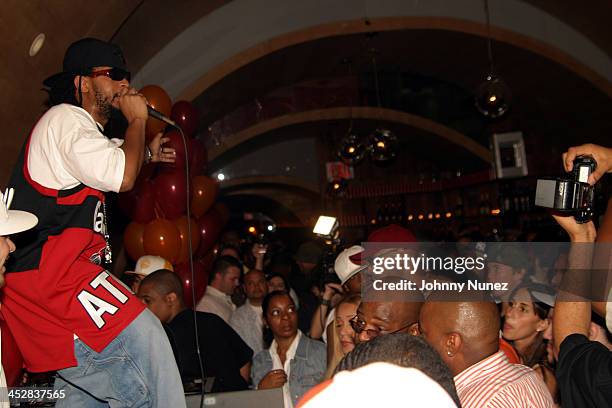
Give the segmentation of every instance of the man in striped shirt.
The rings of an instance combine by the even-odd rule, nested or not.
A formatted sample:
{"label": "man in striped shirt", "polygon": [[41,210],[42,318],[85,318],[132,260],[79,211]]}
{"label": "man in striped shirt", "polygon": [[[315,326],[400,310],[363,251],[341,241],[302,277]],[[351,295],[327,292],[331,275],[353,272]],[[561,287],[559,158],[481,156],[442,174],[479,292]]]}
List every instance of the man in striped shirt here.
{"label": "man in striped shirt", "polygon": [[420,315],[420,329],[423,336],[427,341],[441,356],[453,374],[458,395],[463,408],[497,407],[502,408],[533,407],[541,408],[554,407],[551,395],[542,381],[531,368],[522,365],[510,363],[504,353],[499,350],[499,339],[500,319],[496,304],[481,294],[435,292],[422,307]]}

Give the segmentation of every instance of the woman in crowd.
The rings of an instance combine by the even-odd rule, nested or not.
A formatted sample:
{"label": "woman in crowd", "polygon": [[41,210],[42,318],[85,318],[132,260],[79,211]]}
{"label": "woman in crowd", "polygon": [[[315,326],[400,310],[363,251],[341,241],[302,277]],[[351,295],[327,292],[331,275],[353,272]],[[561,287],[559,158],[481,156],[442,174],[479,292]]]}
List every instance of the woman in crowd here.
{"label": "woman in crowd", "polygon": [[295,304],[298,309],[299,307],[299,301],[296,293],[290,286],[286,278],[281,274],[277,273],[273,273],[266,277],[268,289],[268,293],[276,291],[285,291],[289,293]]}
{"label": "woman in crowd", "polygon": [[356,314],[358,306],[361,300],[361,295],[351,295],[340,302],[336,307],[334,311],[334,320],[331,324],[328,330],[328,366],[325,378],[330,378],[340,360],[348,353],[354,349],[356,334],[349,321],[354,318]]}
{"label": "woman in crowd", "polygon": [[273,339],[269,349],[261,351],[254,356],[251,371],[251,376],[253,383],[258,389],[283,388],[284,403],[286,408],[290,408],[294,406],[304,393],[322,380],[326,369],[326,352],[324,344],[309,338],[298,330],[298,318],[295,304],[290,295],[285,291],[275,291],[268,294],[261,303],[266,330]]}
{"label": "woman in crowd", "polygon": [[517,287],[511,295],[509,305],[506,311],[503,329],[503,337],[510,342],[517,351],[523,364],[531,367],[545,360],[546,354],[546,346],[543,335],[549,324],[549,313],[554,304],[554,293],[551,288],[543,284],[529,283],[523,283]]}
{"label": "woman in crowd", "polygon": [[551,317],[554,305],[555,292],[552,288],[544,284],[530,283],[523,283],[517,287],[511,295],[509,304],[505,314],[505,319],[502,332],[503,338],[509,341],[518,353],[521,363],[532,368],[541,376],[555,400],[558,391],[553,369],[548,359],[547,344],[544,334],[552,323]]}

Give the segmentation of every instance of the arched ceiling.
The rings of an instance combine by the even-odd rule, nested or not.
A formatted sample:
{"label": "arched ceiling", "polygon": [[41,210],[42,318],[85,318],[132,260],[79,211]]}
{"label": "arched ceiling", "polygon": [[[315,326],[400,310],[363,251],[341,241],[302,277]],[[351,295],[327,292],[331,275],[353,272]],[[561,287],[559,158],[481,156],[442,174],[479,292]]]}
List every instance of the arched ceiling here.
{"label": "arched ceiling", "polygon": [[[0,17],[2,56],[1,62],[0,89],[4,97],[0,111],[6,131],[0,143],[4,156],[0,164],[0,186],[5,184],[17,154],[29,130],[42,111],[45,94],[39,90],[44,77],[59,70],[64,50],[69,43],[84,36],[112,39],[121,45],[134,72],[140,71],[154,60],[156,55],[189,27],[216,12],[237,10],[242,1],[214,1],[182,0],[178,3],[159,0],[132,0],[97,2],[94,9],[90,2],[53,0],[42,2],[6,0]],[[612,3],[604,0],[591,1],[586,5],[579,2],[548,0],[512,1],[520,7],[532,7],[568,27],[591,46],[575,52],[593,52],[582,59],[574,60],[575,66],[562,65],[549,56],[543,57],[532,47],[522,48],[504,41],[495,43],[494,51],[498,67],[511,87],[515,96],[514,122],[543,140],[542,144],[589,140],[602,141],[612,130],[608,82],[600,80],[607,75],[601,69],[612,57],[612,33],[608,20],[612,12]],[[348,33],[301,43],[248,60],[232,60],[234,65],[212,81],[200,72],[181,87],[168,90],[176,96],[181,94],[193,96],[206,121],[213,121],[260,95],[302,80],[342,75],[340,57],[358,55],[363,49],[362,35]],[[431,75],[455,83],[468,90],[478,84],[486,68],[484,43],[478,32],[440,29],[441,20],[429,19],[430,26],[384,32],[374,39],[381,56],[381,68],[392,67]],[[224,54],[214,47],[226,43],[231,37],[217,38],[218,43],[183,44],[192,60],[218,58]],[[267,7],[259,7],[257,13],[247,17],[255,21],[267,15],[274,15],[279,25],[283,24],[283,15],[278,12],[281,3],[270,1]],[[46,34],[47,40],[39,55],[30,58],[27,53],[30,43],[39,31]],[[186,78],[179,74],[184,67],[177,63],[158,78],[160,83],[172,83],[173,75],[180,79]],[[481,0],[466,1],[474,15],[466,14],[465,19],[482,22]],[[550,37],[561,44],[575,40],[558,33],[552,25],[544,28]],[[355,15],[365,17],[374,2],[362,0],[354,10]],[[492,12],[505,10],[504,2],[492,0]],[[492,15],[493,24],[508,25],[499,15]],[[240,37],[242,26],[230,27],[229,32]],[[503,30],[493,27],[494,36],[503,34]],[[388,0],[376,3],[388,5],[395,2]],[[441,0],[430,4],[452,4]],[[235,15],[235,22],[240,21],[244,16]],[[572,53],[566,50],[561,57]]]}

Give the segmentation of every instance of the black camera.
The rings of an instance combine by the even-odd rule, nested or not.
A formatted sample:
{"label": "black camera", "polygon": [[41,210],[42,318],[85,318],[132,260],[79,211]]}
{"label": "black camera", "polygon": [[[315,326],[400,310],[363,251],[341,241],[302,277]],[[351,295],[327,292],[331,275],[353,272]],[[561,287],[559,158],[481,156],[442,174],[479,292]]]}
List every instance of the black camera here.
{"label": "black camera", "polygon": [[592,156],[587,155],[576,157],[573,164],[573,168],[569,178],[554,178],[538,179],[536,190],[535,205],[553,209],[562,212],[572,213],[578,223],[584,223],[590,221],[593,215],[594,191],[594,187],[588,184],[588,177],[595,171],[597,164]]}

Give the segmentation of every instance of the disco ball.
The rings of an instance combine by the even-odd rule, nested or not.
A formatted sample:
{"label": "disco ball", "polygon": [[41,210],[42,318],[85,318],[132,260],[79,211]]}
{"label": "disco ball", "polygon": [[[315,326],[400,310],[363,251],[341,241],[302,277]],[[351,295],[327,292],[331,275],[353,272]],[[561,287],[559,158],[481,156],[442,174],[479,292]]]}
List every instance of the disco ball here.
{"label": "disco ball", "polygon": [[362,161],[365,156],[366,152],[366,147],[361,143],[360,139],[357,135],[353,134],[349,134],[341,140],[339,145],[337,154],[340,159],[346,164],[350,165],[357,164]]}
{"label": "disco ball", "polygon": [[475,97],[475,104],[478,110],[485,116],[489,118],[497,118],[502,116],[509,110],[511,99],[511,94],[509,88],[502,79],[493,75],[489,75],[483,83],[477,89]]}
{"label": "disco ball", "polygon": [[398,141],[396,135],[390,130],[382,128],[378,128],[369,136],[370,150],[370,158],[377,164],[382,164],[387,163],[395,158],[398,150]]}

